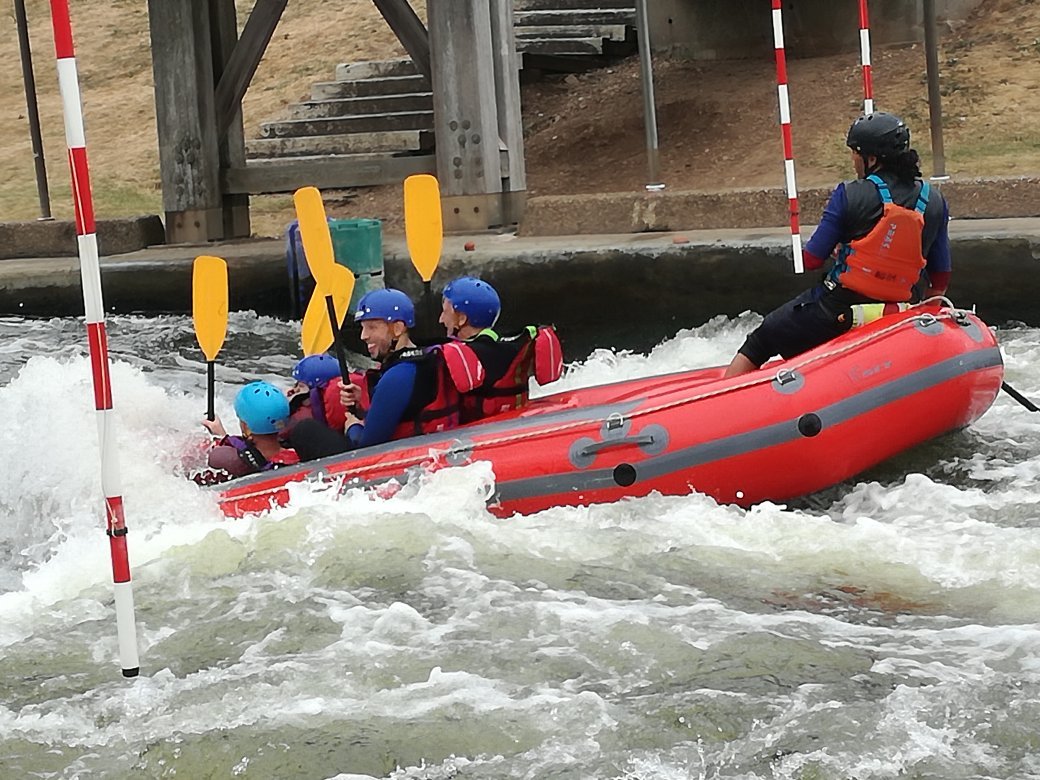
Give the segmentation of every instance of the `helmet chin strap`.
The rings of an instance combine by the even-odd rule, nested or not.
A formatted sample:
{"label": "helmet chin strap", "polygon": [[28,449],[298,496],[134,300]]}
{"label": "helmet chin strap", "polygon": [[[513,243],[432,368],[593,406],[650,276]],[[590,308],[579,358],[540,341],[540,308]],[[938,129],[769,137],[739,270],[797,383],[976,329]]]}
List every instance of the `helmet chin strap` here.
{"label": "helmet chin strap", "polygon": [[874,156],[875,162],[873,166],[870,166],[867,161],[867,157],[870,156],[860,152],[859,154],[863,162],[865,177],[873,174],[882,169],[881,160],[876,156]]}
{"label": "helmet chin strap", "polygon": [[[392,354],[398,350],[398,346],[400,341],[404,336],[406,334],[402,334],[399,336],[392,336],[389,343],[389,350],[386,357]],[[391,322],[391,328],[394,326]]]}
{"label": "helmet chin strap", "polygon": [[461,328],[470,324],[468,316],[466,316],[466,323],[461,322],[461,317],[457,318],[449,334],[449,338],[459,339],[461,340],[460,332]]}

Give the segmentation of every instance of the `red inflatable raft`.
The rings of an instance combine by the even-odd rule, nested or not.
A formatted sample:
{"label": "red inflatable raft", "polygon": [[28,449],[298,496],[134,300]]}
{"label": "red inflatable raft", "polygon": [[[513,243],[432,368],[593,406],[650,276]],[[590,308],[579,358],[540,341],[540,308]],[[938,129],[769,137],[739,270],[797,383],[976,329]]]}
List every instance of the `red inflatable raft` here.
{"label": "red inflatable raft", "polygon": [[343,490],[405,480],[420,470],[490,460],[496,479],[496,492],[488,507],[497,514],[529,513],[555,506],[611,502],[630,495],[705,493],[720,502],[743,505],[802,496],[841,482],[901,451],[978,419],[994,401],[1003,379],[1003,360],[991,330],[971,313],[931,304],[882,318],[789,361],[771,363],[755,373],[723,380],[723,368],[702,369],[568,391],[533,400],[527,408],[445,433],[412,438],[240,479],[221,486],[220,505],[229,517],[260,511],[288,502],[287,483],[308,479],[335,480]]}

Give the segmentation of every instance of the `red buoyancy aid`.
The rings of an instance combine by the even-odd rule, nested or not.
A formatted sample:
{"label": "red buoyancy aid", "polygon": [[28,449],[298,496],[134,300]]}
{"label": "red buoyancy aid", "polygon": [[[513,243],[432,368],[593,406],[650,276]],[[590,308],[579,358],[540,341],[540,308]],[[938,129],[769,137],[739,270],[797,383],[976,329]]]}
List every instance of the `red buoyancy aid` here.
{"label": "red buoyancy aid", "polygon": [[542,326],[537,329],[534,341],[535,356],[534,361],[535,378],[539,385],[544,385],[558,380],[563,374],[563,358],[562,347],[555,329],[550,326]]}
{"label": "red buoyancy aid", "polygon": [[295,450],[288,448],[282,448],[271,458],[267,460],[271,468],[299,464],[300,460],[299,456]]}
{"label": "red buoyancy aid", "polygon": [[472,344],[464,341],[449,342],[442,349],[448,372],[460,394],[460,422],[467,423],[523,407],[529,399],[529,381],[532,376],[541,384],[552,382],[562,376],[562,350],[554,328],[547,326],[529,326],[516,335],[501,337],[491,329],[484,329],[476,338],[485,337],[498,348],[515,351],[506,369],[499,378],[488,384],[485,368]]}
{"label": "red buoyancy aid", "polygon": [[288,465],[295,465],[300,462],[299,457],[295,450],[282,447],[271,457],[267,458],[254,443],[244,437],[234,436],[226,436],[215,445],[231,446],[236,449],[241,460],[257,472],[265,471]]}
{"label": "red buoyancy aid", "polygon": [[924,228],[924,214],[930,191],[929,182],[923,182],[914,210],[893,202],[887,184],[879,177],[872,175],[867,177],[877,188],[883,202],[883,215],[867,235],[849,242],[843,249],[836,279],[841,286],[877,301],[890,302],[909,302],[926,262],[922,252],[922,236]]}
{"label": "red buoyancy aid", "polygon": [[[432,381],[435,391],[433,398],[420,407],[415,397],[406,408],[404,417],[393,433],[392,440],[428,433],[438,432],[456,427],[459,421],[459,394],[449,376],[439,346],[424,348],[412,348],[395,353],[380,367],[361,372],[352,372],[349,376],[350,382],[361,387],[361,398],[357,406],[351,411],[362,420],[370,406],[378,382],[384,371],[397,361],[418,362],[416,390],[420,390],[423,384]],[[326,388],[324,397],[326,421],[330,428],[342,432],[346,421],[346,411],[340,399],[341,380],[333,379]]]}
{"label": "red buoyancy aid", "polygon": [[[325,387],[323,391],[323,404],[325,415],[325,422],[328,427],[339,432],[343,432],[346,419],[346,410],[340,400],[340,391],[342,387],[342,380],[334,377]],[[365,372],[359,371],[348,374],[349,383],[359,386],[361,390],[361,400],[356,408],[352,410],[357,417],[364,420],[364,415],[370,404],[369,387]]]}

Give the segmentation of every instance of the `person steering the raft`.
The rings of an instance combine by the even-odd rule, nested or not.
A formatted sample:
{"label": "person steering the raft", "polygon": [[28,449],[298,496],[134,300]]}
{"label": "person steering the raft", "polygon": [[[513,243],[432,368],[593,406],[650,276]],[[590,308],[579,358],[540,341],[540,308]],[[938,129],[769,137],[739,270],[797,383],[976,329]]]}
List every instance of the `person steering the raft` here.
{"label": "person steering the raft", "polygon": [[910,147],[910,131],[900,118],[882,111],[857,117],[849,129],[846,141],[857,178],[839,184],[831,195],[819,224],[802,253],[806,270],[819,270],[836,249],[833,264],[820,283],[767,315],[759,327],[749,334],[725,372],[727,378],[753,371],[775,355],[791,358],[848,331],[865,305],[880,304],[871,308],[897,310],[902,305],[945,293],[952,273],[948,233],[949,210],[944,197],[921,178],[918,153]]}
{"label": "person steering the raft", "polygon": [[352,381],[346,384],[339,379],[330,380],[324,392],[325,426],[314,420],[301,420],[290,433],[290,440],[304,461],[419,434],[447,430],[458,425],[458,393],[447,374],[439,348],[420,349],[412,342],[409,331],[415,324],[414,304],[401,290],[388,288],[369,292],[360,300],[354,318],[361,326],[361,337],[371,357],[380,364],[361,375],[352,375]]}
{"label": "person steering the raft", "polygon": [[529,380],[533,375],[542,386],[557,379],[562,375],[562,351],[555,330],[550,326],[528,326],[516,334],[503,336],[493,329],[501,313],[500,297],[494,287],[485,281],[464,275],[448,283],[443,290],[442,311],[438,321],[445,327],[449,342],[442,346],[445,364],[456,386],[462,393],[460,401],[460,423],[467,423],[524,406],[529,399]]}
{"label": "person steering the raft", "polygon": [[283,447],[280,441],[280,432],[285,428],[290,416],[289,402],[281,390],[267,382],[257,381],[246,385],[236,395],[234,406],[242,432],[241,436],[228,435],[219,417],[201,422],[216,439],[207,456],[208,469],[191,476],[193,480],[201,484],[214,484],[234,478],[299,463],[297,452]]}

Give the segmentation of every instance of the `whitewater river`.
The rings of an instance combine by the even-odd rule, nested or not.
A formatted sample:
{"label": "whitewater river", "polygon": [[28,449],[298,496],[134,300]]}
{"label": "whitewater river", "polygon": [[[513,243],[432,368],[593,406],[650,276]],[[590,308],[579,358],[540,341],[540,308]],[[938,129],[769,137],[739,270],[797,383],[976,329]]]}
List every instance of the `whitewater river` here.
{"label": "whitewater river", "polygon": [[[293,508],[246,520],[223,521],[212,500],[181,475],[201,455],[205,373],[187,317],[110,319],[114,390],[142,673],[129,681],[119,673],[107,538],[102,528],[96,424],[81,322],[0,317],[0,675],[0,778],[615,778],[629,780],[704,778],[1040,778],[1040,420],[1003,395],[977,425],[927,445],[846,484],[790,506],[722,507],[702,496],[648,498],[499,521],[483,508],[494,477],[484,464],[443,471],[387,500],[358,492],[335,501],[322,491],[301,491]],[[751,315],[682,332],[645,355],[597,352],[570,367],[562,384],[576,386],[725,362],[757,318]],[[284,380],[298,355],[298,330],[280,321],[236,313],[218,371],[218,412],[229,421],[235,387],[255,378]],[[1010,383],[1040,399],[1040,329],[1001,330]]]}

